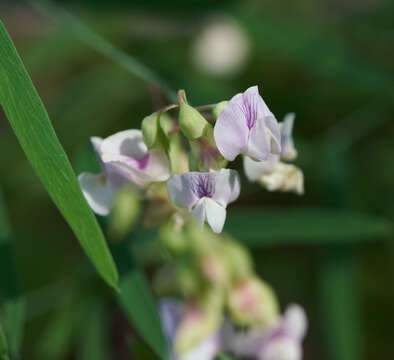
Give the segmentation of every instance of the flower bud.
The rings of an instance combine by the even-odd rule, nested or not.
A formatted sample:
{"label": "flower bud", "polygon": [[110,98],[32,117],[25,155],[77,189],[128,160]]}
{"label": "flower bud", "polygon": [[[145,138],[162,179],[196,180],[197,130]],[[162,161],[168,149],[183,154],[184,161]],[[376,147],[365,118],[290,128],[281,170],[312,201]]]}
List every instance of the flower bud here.
{"label": "flower bud", "polygon": [[199,262],[199,267],[201,270],[203,277],[210,282],[213,286],[227,285],[229,277],[229,272],[228,265],[224,259],[217,252],[211,253],[207,253],[200,257]]}
{"label": "flower bud", "polygon": [[244,278],[249,276],[253,271],[253,267],[252,260],[247,249],[243,246],[237,242],[228,238],[223,241],[223,254],[224,258],[227,262],[229,269],[231,275],[233,280],[238,281]]}
{"label": "flower bud", "polygon": [[186,353],[193,348],[210,335],[215,333],[219,328],[221,323],[222,317],[221,311],[217,311],[217,309],[208,311],[198,303],[190,303],[186,305],[185,310],[177,330],[175,338],[175,350],[176,354],[181,355]]}
{"label": "flower bud", "polygon": [[109,224],[109,233],[111,238],[116,239],[122,239],[132,230],[136,223],[139,217],[141,210],[140,201],[138,196],[134,190],[133,186],[123,186],[116,194],[114,204],[110,215]]}
{"label": "flower bud", "polygon": [[142,132],[145,144],[150,149],[157,147],[161,147],[168,150],[169,142],[167,135],[162,126],[163,120],[162,118],[166,117],[168,115],[157,112],[144,118],[141,125]]}
{"label": "flower bud", "polygon": [[217,104],[216,105],[213,110],[213,114],[215,117],[215,119],[217,119],[220,113],[224,108],[227,105],[228,101],[222,101]]}
{"label": "flower bud", "polygon": [[185,101],[181,101],[180,105],[179,116],[179,125],[183,133],[189,140],[193,140],[203,136],[204,132],[206,128],[209,124],[205,118],[194,108],[186,103]]}
{"label": "flower bud", "polygon": [[276,325],[279,320],[279,312],[277,299],[271,287],[264,282],[253,276],[252,276],[237,283],[233,288],[230,293],[228,301],[228,305],[230,313],[233,319],[237,324],[245,326],[254,326],[271,327]]}
{"label": "flower bud", "polygon": [[198,272],[196,271],[195,267],[190,265],[190,259],[183,259],[184,261],[179,262],[176,267],[176,280],[178,288],[181,294],[186,298],[191,298],[199,295],[201,288],[201,279]]}
{"label": "flower bud", "polygon": [[172,216],[172,218],[161,226],[159,232],[159,240],[171,253],[176,254],[181,254],[187,249],[188,245],[187,239],[183,230],[183,219],[180,214],[177,213]]}

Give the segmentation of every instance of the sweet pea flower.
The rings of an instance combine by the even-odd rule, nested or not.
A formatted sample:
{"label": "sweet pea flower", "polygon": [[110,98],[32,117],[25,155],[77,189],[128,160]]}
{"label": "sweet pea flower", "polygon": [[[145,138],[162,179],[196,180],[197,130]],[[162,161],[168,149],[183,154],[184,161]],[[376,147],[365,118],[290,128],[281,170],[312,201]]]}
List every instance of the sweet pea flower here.
{"label": "sweet pea flower", "polygon": [[167,180],[170,175],[169,161],[165,155],[161,150],[156,149],[149,151],[144,143],[141,130],[127,130],[115,134],[105,139],[97,137],[92,137],[91,141],[98,156],[102,171],[101,174],[82,173],[78,177],[81,187],[86,199],[94,212],[99,215],[108,215],[111,210],[116,192],[122,186],[127,183],[131,183],[139,188],[143,188],[153,182],[158,182]]}
{"label": "sweet pea flower", "polygon": [[[173,299],[165,299],[160,302],[159,310],[163,326],[164,333],[171,348],[171,360],[213,360],[220,351],[221,349],[221,343],[220,328],[215,331],[211,331],[206,335],[202,337],[202,340],[198,340],[189,350],[180,353],[176,349],[177,336],[179,338],[179,332],[185,331],[189,331],[195,332],[196,327],[199,327],[200,323],[205,321],[204,317],[198,312],[198,310],[191,307],[183,306],[183,304]],[[185,329],[185,324],[189,328]]]}
{"label": "sweet pea flower", "polygon": [[180,207],[187,209],[203,224],[206,220],[214,232],[219,233],[222,231],[226,216],[226,206],[238,198],[240,191],[240,182],[238,173],[234,170],[226,169],[221,169],[220,171],[207,173],[193,172],[172,176],[167,183],[167,188],[169,196],[174,203]]}
{"label": "sweet pea flower", "polygon": [[238,154],[244,154],[261,161],[266,160],[270,154],[280,154],[281,146],[279,124],[259,94],[257,85],[247,89],[244,93],[240,93],[234,96],[226,105],[219,115],[214,128],[214,136],[217,146],[223,157],[230,161],[234,160]]}
{"label": "sweet pea flower", "polygon": [[260,360],[302,360],[302,342],[307,330],[307,318],[305,312],[301,306],[297,305],[290,305],[287,309],[279,324],[273,329],[269,331],[258,329],[250,330],[248,333],[239,335],[233,331],[230,344],[232,352],[239,356],[244,356]]}
{"label": "sweet pea flower", "polygon": [[253,182],[258,181],[269,191],[292,191],[298,194],[304,194],[304,179],[302,171],[297,167],[293,165],[284,163],[280,161],[281,159],[290,160],[295,159],[297,154],[292,137],[292,131],[295,115],[294,113],[288,113],[285,117],[282,123],[279,124],[281,135],[281,155],[270,154],[265,161],[256,161],[247,156],[244,156],[244,171],[249,181]]}

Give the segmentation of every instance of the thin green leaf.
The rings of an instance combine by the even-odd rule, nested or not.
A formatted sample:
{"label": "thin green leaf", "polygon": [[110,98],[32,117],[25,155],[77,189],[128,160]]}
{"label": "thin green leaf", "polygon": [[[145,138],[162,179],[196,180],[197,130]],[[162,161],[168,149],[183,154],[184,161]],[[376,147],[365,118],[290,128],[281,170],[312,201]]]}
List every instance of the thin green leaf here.
{"label": "thin green leaf", "polygon": [[0,103],[3,107],[7,117],[21,145],[33,167],[55,203],[73,230],[85,251],[103,278],[112,286],[116,288],[118,279],[117,271],[101,230],[91,210],[85,200],[79,186],[76,176],[51,124],[47,113],[30,79],[4,26],[0,22]]}
{"label": "thin green leaf", "polygon": [[101,54],[110,59],[134,75],[151,84],[154,84],[160,88],[168,97],[172,101],[177,101],[177,96],[175,91],[171,89],[168,85],[159,75],[130,55],[117,48],[91,29],[86,25],[71,14],[63,9],[57,8],[51,5],[50,1],[45,1],[35,2],[31,1],[31,4],[40,11],[52,17],[61,24],[66,24],[68,28],[74,35],[78,39]]}
{"label": "thin green leaf", "polygon": [[141,335],[144,340],[161,359],[168,359],[168,346],[162,328],[156,305],[151,294],[143,273],[139,269],[132,258],[131,252],[126,243],[122,243],[113,247],[114,255],[119,266],[120,276],[120,287],[121,291],[118,295],[118,300],[130,322]]}
{"label": "thin green leaf", "polygon": [[7,360],[9,359],[8,352],[8,347],[4,331],[3,330],[1,324],[0,325],[0,360]]}
{"label": "thin green leaf", "polygon": [[316,245],[342,243],[355,243],[365,241],[373,241],[377,239],[393,235],[393,226],[391,222],[377,217],[339,210],[309,209],[281,210],[249,210],[229,212],[225,230],[246,244],[252,247],[297,244],[305,244]]}

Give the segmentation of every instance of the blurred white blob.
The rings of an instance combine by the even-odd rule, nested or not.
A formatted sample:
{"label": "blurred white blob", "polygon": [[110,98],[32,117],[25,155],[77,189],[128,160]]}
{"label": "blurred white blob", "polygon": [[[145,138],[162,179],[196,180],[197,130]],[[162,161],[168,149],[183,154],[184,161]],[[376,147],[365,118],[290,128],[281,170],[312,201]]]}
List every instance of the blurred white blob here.
{"label": "blurred white blob", "polygon": [[230,19],[218,19],[211,21],[202,30],[197,37],[193,46],[192,53],[192,61],[199,70],[206,73],[214,75],[231,75],[240,71],[245,65],[250,52],[250,44],[249,40],[241,27]]}

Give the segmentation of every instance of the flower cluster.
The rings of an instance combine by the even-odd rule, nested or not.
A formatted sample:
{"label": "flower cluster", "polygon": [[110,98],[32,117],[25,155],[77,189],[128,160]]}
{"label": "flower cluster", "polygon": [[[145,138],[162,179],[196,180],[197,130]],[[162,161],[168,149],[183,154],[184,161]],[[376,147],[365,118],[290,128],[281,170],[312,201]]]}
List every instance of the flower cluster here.
{"label": "flower cluster", "polygon": [[[167,181],[168,196],[178,207],[187,209],[202,223],[207,222],[215,233],[221,233],[225,221],[227,205],[238,198],[240,191],[240,181],[238,173],[234,170],[224,169],[228,161],[233,161],[238,155],[243,154],[245,174],[250,181],[258,181],[269,190],[293,191],[303,194],[303,173],[296,167],[280,160],[293,160],[297,154],[292,140],[293,114],[287,115],[282,123],[278,123],[260,95],[256,85],[235,96],[228,102],[222,102],[213,107],[213,113],[218,116],[214,125],[208,122],[199,111],[187,104],[184,93],[180,91],[180,103],[153,114],[144,119],[141,130],[126,130],[103,139],[96,137],[91,139],[100,161],[103,174],[97,175],[82,172],[79,178],[81,186],[87,200],[94,211],[100,215],[108,215],[114,203],[114,196],[121,186],[129,182],[143,192],[153,183],[161,183]],[[183,133],[189,141],[190,149],[189,162],[179,139],[179,132]],[[172,121],[165,112],[179,106],[179,122]]]}
{"label": "flower cluster", "polygon": [[[291,191],[303,194],[303,175],[300,169],[286,162],[298,156],[292,138],[294,114],[288,114],[281,123],[277,121],[254,86],[226,101],[196,108],[188,104],[184,91],[179,91],[179,102],[143,118],[141,130],[126,130],[103,139],[94,136],[91,140],[100,162],[101,174],[82,173],[78,178],[86,200],[97,215],[123,214],[118,202],[126,186],[145,200],[143,224],[159,226],[158,240],[167,250],[169,256],[159,268],[153,280],[154,291],[162,300],[160,308],[164,329],[172,348],[173,359],[192,360],[211,360],[220,352],[228,352],[237,356],[265,360],[301,360],[301,344],[306,328],[306,317],[301,307],[293,305],[281,316],[274,290],[256,275],[247,249],[221,232],[225,225],[227,206],[239,198],[241,186],[238,171],[227,168],[228,163],[242,155],[245,175],[250,182],[257,181],[269,191]],[[179,109],[177,118],[170,117],[170,111]],[[124,223],[124,214],[122,219],[116,223]]]}

